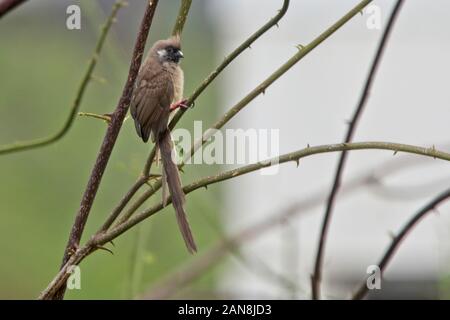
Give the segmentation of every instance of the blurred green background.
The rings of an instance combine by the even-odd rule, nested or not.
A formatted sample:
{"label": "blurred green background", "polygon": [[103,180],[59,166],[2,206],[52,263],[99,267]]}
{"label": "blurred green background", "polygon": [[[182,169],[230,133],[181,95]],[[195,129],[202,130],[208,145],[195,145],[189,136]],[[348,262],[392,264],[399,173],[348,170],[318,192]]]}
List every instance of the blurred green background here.
{"label": "blurred green background", "polygon": [[[70,228],[106,129],[105,122],[91,118],[78,117],[68,134],[55,144],[38,149],[0,156],[0,262],[0,298],[35,298],[46,286],[58,270]],[[28,2],[0,20],[0,145],[46,136],[59,130],[66,119],[100,32],[100,27],[110,12],[113,0],[96,1],[85,0],[74,2],[81,7],[82,30],[66,30],[66,9],[73,1],[50,1]],[[172,206],[115,240],[114,255],[99,250],[81,264],[81,290],[69,290],[66,298],[133,298],[146,290],[153,282],[176,268],[190,258],[179,234]],[[94,75],[106,79],[105,83],[91,81],[82,103],[80,112],[109,113],[115,108],[125,82],[133,45],[146,1],[132,0],[129,6],[120,10],[115,24],[109,34]],[[124,125],[107,168],[84,234],[84,241],[91,235],[139,175],[151,146],[143,144],[136,135],[132,121],[128,120]],[[186,75],[185,95],[189,95],[192,91],[216,65],[214,38],[201,1],[194,1],[183,36],[185,59],[182,65]],[[217,209],[221,200],[219,187],[213,186],[206,191],[189,195],[187,207],[194,232],[201,249],[211,242],[215,234],[214,225],[218,224]],[[179,1],[160,1],[147,45],[170,34],[178,11]],[[195,107],[186,114],[179,126],[192,129],[193,120],[205,119],[208,123],[217,116],[215,87],[213,84],[198,100]],[[185,183],[215,171],[217,167],[189,166],[182,178]],[[214,287],[215,275],[213,271],[193,285],[204,290]]]}

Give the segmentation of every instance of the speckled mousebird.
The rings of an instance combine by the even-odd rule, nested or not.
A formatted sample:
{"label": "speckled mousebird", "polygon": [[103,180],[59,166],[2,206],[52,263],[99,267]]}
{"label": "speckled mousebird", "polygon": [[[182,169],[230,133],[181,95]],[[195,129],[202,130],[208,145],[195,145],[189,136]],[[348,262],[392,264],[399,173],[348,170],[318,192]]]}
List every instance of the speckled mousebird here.
{"label": "speckled mousebird", "polygon": [[[168,125],[170,113],[178,107],[186,107],[186,101],[182,101],[184,81],[184,74],[179,64],[183,55],[179,36],[174,36],[168,39],[157,41],[149,51],[146,58],[139,71],[136,82],[130,106],[131,114],[134,120],[137,133],[146,143],[150,136],[159,148],[163,165],[163,191],[166,181],[172,197],[172,203],[176,213],[178,224],[187,248],[191,254],[197,251],[185,210],[185,196],[182,189],[180,175],[177,167],[172,158],[173,145]],[[165,203],[164,191],[163,198]]]}

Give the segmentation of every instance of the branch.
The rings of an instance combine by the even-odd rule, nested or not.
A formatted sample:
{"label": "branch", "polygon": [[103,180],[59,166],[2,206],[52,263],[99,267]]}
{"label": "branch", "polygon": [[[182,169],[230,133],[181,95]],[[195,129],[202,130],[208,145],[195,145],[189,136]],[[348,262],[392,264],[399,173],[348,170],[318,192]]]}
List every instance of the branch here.
{"label": "branch", "polygon": [[[357,143],[344,143],[309,147],[268,160],[245,166],[216,175],[203,178],[184,187],[183,190],[186,195],[200,188],[206,187],[212,184],[227,180],[274,165],[293,161],[297,164],[301,158],[324,153],[337,152],[347,150],[366,150],[370,149],[394,151],[394,155],[400,152],[415,154],[443,160],[450,161],[450,153],[439,151],[434,148],[426,148],[410,145],[385,142],[361,142]],[[101,246],[113,240],[140,222],[160,211],[164,208],[162,202],[154,205],[150,208],[133,217],[121,224],[103,233],[98,233],[91,238],[85,245],[74,253],[48,286],[38,298],[45,299],[53,292],[62,286],[69,276],[66,272],[68,267],[79,263],[86,257]],[[172,202],[169,197],[167,203]]]}
{"label": "branch", "polygon": [[[382,275],[388,264],[396,252],[401,243],[406,237],[409,233],[421,220],[426,215],[432,211],[440,204],[450,198],[450,189],[448,189],[442,193],[435,198],[412,217],[410,221],[400,230],[399,234],[395,237],[380,261],[377,265],[380,269]],[[353,299],[362,299],[366,294],[368,290],[367,285],[365,280],[364,282],[356,293],[354,294]]]}
{"label": "branch", "polygon": [[[288,0],[284,0],[283,5],[276,16],[275,16],[253,34],[225,58],[223,62],[199,85],[189,97],[186,104],[189,106],[193,106],[194,102],[225,68],[243,52],[247,49],[259,38],[279,22],[287,12],[290,1]],[[186,111],[186,109],[179,109],[175,114],[170,122],[169,127],[172,130]],[[153,148],[149,156],[144,170],[144,174],[148,174],[156,154],[156,148]]]}
{"label": "branch", "polygon": [[[62,266],[66,265],[70,257],[71,253],[75,252],[79,245],[82,234],[86,223],[95,197],[112,151],[128,109],[136,79],[141,63],[146,41],[158,1],[159,0],[150,0],[147,6],[140,28],[134,49],[127,79],[122,95],[112,116],[95,164],[92,171],[77,214],[71,231],[64,255]],[[60,291],[55,298],[63,299],[65,288],[62,286]]]}
{"label": "branch", "polygon": [[193,0],[181,0],[181,3],[179,11],[174,28],[172,34],[173,35],[181,35],[183,31],[184,27],[190,8],[192,1]]}
{"label": "branch", "polygon": [[93,113],[85,112],[80,112],[79,111],[78,116],[87,117],[89,117],[102,120],[108,123],[111,121],[111,117],[107,115],[101,115]]}
{"label": "branch", "polygon": [[107,20],[103,26],[93,54],[90,60],[85,74],[80,84],[74,101],[72,105],[70,113],[63,126],[59,131],[54,134],[49,136],[28,141],[18,142],[0,146],[0,155],[12,153],[36,148],[46,146],[59,140],[67,134],[73,123],[76,118],[83,96],[92,77],[93,72],[96,66],[107,35],[111,27],[115,20],[118,10],[122,7],[126,5],[124,1],[119,0],[113,5],[111,13]]}
{"label": "branch", "polygon": [[[347,157],[347,152],[343,151],[341,154],[335,175],[333,184],[328,199],[324,218],[322,223],[315,263],[314,272],[311,278],[312,290],[312,299],[320,299],[320,285],[322,274],[322,268],[325,244],[328,230],[331,220],[332,212],[334,207],[335,199],[338,193]],[[369,95],[371,89],[379,66],[390,35],[397,17],[403,4],[403,0],[398,0],[391,14],[379,45],[373,62],[370,71],[366,80],[364,89],[351,121],[344,141],[348,143],[352,141],[358,123],[362,115],[362,113],[367,103]]]}
{"label": "branch", "polygon": [[[356,143],[344,143],[309,147],[274,158],[252,164],[201,179],[188,185],[183,188],[185,194],[210,185],[227,180],[255,171],[275,165],[290,162],[299,163],[300,159],[311,155],[349,150],[366,150],[370,149],[383,150],[392,150],[395,154],[402,152],[421,155],[442,160],[450,161],[450,153],[439,151],[434,148],[426,148],[410,145],[386,142],[358,142]],[[96,237],[94,243],[101,245],[106,243],[112,240],[138,223],[158,212],[163,208],[163,204],[160,202],[148,209],[133,217],[119,225],[118,225],[107,232]],[[170,197],[167,202],[170,203]]]}
{"label": "branch", "polygon": [[[249,242],[259,237],[297,216],[301,213],[302,215],[326,201],[326,198],[322,191],[317,191],[303,199],[292,203],[281,212],[263,215],[265,218],[241,231],[218,241],[197,257],[196,259],[188,261],[185,265],[170,273],[151,287],[149,291],[142,296],[145,299],[168,299],[183,288],[205,274],[205,272],[218,263],[229,253],[231,248],[240,247]],[[341,191],[341,195],[348,195],[366,186],[380,185],[383,179],[388,176],[413,166],[420,165],[422,162],[417,161],[418,158],[406,158],[401,161],[398,159],[391,159],[378,168],[370,169],[363,169],[362,174],[356,174],[354,178],[347,182]],[[425,158],[419,158],[421,161]]]}
{"label": "branch", "polygon": [[4,0],[0,2],[0,18],[2,17],[17,6],[25,2],[27,0]]}

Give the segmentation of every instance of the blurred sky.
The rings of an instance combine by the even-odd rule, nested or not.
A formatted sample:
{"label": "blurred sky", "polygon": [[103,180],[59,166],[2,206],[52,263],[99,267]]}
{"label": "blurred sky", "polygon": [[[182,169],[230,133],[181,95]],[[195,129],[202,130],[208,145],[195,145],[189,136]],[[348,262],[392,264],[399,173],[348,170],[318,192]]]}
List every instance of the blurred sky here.
{"label": "blurred sky", "polygon": [[[375,140],[407,143],[426,146],[442,145],[449,140],[450,93],[448,89],[450,21],[448,17],[450,6],[448,1],[407,0],[391,38],[368,103],[356,133],[355,141]],[[347,127],[346,122],[352,115],[382,31],[366,28],[367,15],[358,15],[316,49],[240,113],[228,126],[238,128],[267,128],[280,129],[280,151],[284,153],[312,145],[341,142]],[[325,295],[345,297],[351,292],[333,287],[333,280],[344,278],[363,279],[368,265],[375,264],[390,241],[389,232],[396,232],[416,210],[450,183],[450,165],[441,161],[427,159],[422,165],[389,177],[382,182],[393,188],[383,194],[364,187],[349,196],[338,198],[326,247],[324,269]],[[296,52],[295,45],[308,43],[355,5],[359,1],[294,0],[280,26],[267,33],[234,63],[226,73],[221,92],[223,111],[229,108]],[[284,164],[277,176],[249,175],[227,183],[227,206],[222,213],[230,231],[249,225],[268,214],[279,212],[291,202],[306,199],[318,190],[328,192],[339,154],[312,156],[302,161],[298,170],[294,163]],[[301,284],[297,297],[309,297],[309,279],[317,246],[319,226],[324,212],[323,204],[288,223],[289,227],[283,228],[247,247],[248,260],[261,261],[280,273],[287,268],[285,255],[292,255],[290,278]],[[431,279],[448,275],[448,228],[450,224],[450,204],[440,206],[440,215],[432,215],[421,222],[404,243],[388,268],[384,278]],[[261,0],[231,1],[210,1],[209,12],[214,18],[221,46],[218,52],[228,52],[276,13],[283,1]],[[222,282],[223,290],[249,291],[255,296],[267,294],[272,297],[286,297],[287,292],[276,283],[266,280],[235,263]],[[392,159],[392,153],[383,151],[358,151],[350,154],[343,181],[372,169]],[[395,1],[375,1],[381,8],[383,27]],[[440,181],[405,196],[401,193],[436,180]],[[407,187],[395,193],[396,187]]]}

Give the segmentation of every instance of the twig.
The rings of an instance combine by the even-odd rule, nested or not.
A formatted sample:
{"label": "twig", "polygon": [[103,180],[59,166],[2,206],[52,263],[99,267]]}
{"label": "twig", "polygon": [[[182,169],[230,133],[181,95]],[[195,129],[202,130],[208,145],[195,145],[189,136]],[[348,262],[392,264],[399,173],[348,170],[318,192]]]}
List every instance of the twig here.
{"label": "twig", "polygon": [[[320,299],[320,285],[322,274],[322,268],[325,242],[326,242],[327,233],[331,220],[332,213],[336,197],[340,186],[345,164],[347,157],[347,152],[343,151],[341,154],[330,193],[328,199],[326,209],[321,228],[315,262],[314,272],[311,278],[312,292],[312,299]],[[403,0],[398,0],[391,14],[379,45],[373,62],[370,71],[366,80],[364,89],[349,125],[344,142],[348,143],[352,141],[359,120],[368,100],[369,94],[373,84],[375,76],[379,66],[390,35],[399,12],[403,3]]]}
{"label": "twig", "polygon": [[[382,274],[386,268],[388,264],[396,252],[401,243],[411,231],[420,221],[424,217],[429,213],[433,211],[439,204],[449,199],[450,197],[450,189],[443,192],[426,205],[412,217],[406,225],[402,228],[398,234],[393,240],[391,244],[386,251],[379,263],[377,264]],[[367,284],[365,280],[364,282],[358,290],[353,296],[353,299],[363,299],[366,294],[368,290]]]}
{"label": "twig", "polygon": [[[213,266],[218,263],[230,252],[230,248],[237,248],[251,241],[260,237],[289,220],[301,214],[303,215],[313,208],[323,203],[326,197],[321,190],[310,195],[306,198],[291,204],[280,212],[273,213],[268,215],[263,215],[265,218],[239,232],[220,240],[211,246],[194,260],[188,261],[185,265],[170,273],[151,287],[149,291],[143,295],[143,299],[166,299],[171,297],[183,288],[203,275]],[[341,195],[348,194],[361,189],[363,186],[381,182],[386,177],[404,169],[422,163],[417,161],[411,162],[412,157],[401,161],[393,159],[379,167],[371,170],[364,169],[362,174],[356,174],[354,178],[347,182],[341,191]],[[418,159],[422,160],[425,158],[414,158],[414,161]]]}
{"label": "twig", "polygon": [[25,2],[27,0],[4,0],[0,2],[0,18],[19,5]]}
{"label": "twig", "polygon": [[45,146],[55,142],[59,140],[67,134],[73,123],[76,118],[79,109],[82,101],[82,99],[91,80],[93,72],[96,66],[107,35],[111,27],[115,20],[117,13],[121,7],[125,6],[125,2],[119,0],[113,5],[111,13],[106,22],[102,27],[101,34],[95,47],[94,52],[89,62],[88,67],[79,87],[74,101],[71,107],[70,113],[63,126],[59,131],[54,134],[47,137],[22,142],[18,142],[0,146],[0,155],[12,153]]}
{"label": "twig", "polygon": [[[134,85],[141,63],[146,41],[158,1],[159,0],[150,0],[147,6],[140,28],[134,49],[126,84],[125,84],[122,95],[112,116],[95,164],[92,171],[77,214],[71,231],[64,255],[62,265],[63,267],[68,261],[71,254],[78,248],[85,225],[102,177],[105,170],[128,109]],[[61,286],[61,289],[55,298],[63,299],[65,288]]]}
{"label": "twig", "polygon": [[107,115],[101,115],[93,113],[85,112],[80,112],[79,111],[78,116],[88,117],[92,117],[93,118],[102,120],[108,123],[111,121],[111,117]]}
{"label": "twig", "polygon": [[[443,160],[450,161],[450,153],[443,152],[433,148],[426,148],[415,146],[395,143],[383,142],[360,142],[356,143],[324,145],[313,147],[309,147],[268,160],[245,166],[216,175],[203,178],[184,187],[183,190],[186,195],[196,190],[207,186],[213,184],[230,179],[280,163],[293,162],[297,163],[302,158],[318,154],[343,151],[346,150],[366,150],[370,149],[381,150],[390,150],[396,153],[401,152],[415,154]],[[69,265],[79,263],[86,257],[100,246],[112,241],[120,235],[147,218],[162,210],[164,205],[160,202],[151,207],[121,224],[112,228],[106,232],[94,236],[80,249],[76,251],[58,273],[49,285],[43,292],[39,298],[44,299],[50,294],[62,286],[68,277],[66,271]],[[169,197],[167,203],[172,202]]]}

